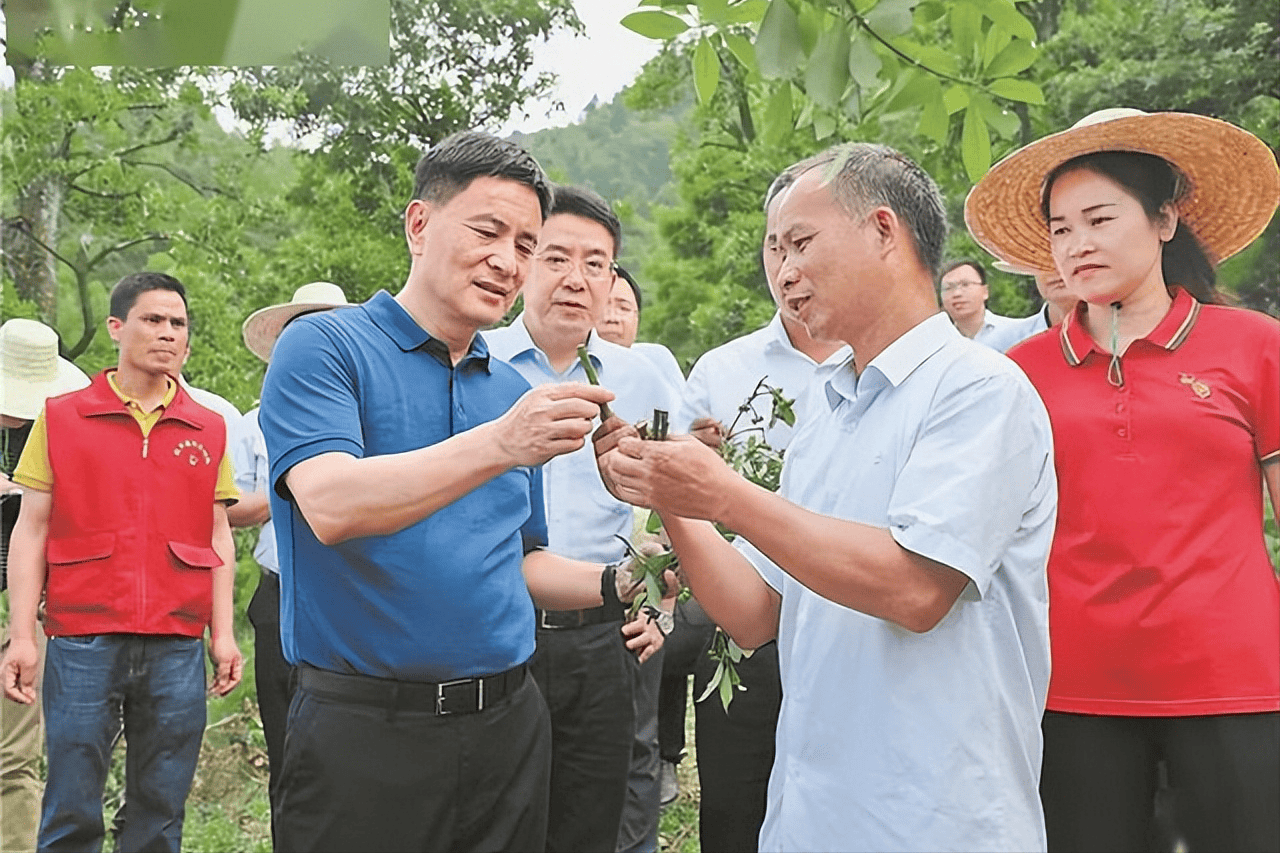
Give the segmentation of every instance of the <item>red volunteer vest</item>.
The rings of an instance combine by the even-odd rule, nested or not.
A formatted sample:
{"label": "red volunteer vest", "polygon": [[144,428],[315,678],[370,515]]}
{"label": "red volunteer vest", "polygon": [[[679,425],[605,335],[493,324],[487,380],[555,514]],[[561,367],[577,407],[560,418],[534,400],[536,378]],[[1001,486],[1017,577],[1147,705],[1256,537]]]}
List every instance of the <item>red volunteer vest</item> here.
{"label": "red volunteer vest", "polygon": [[45,630],[50,636],[113,633],[201,636],[212,615],[212,569],[222,563],[212,547],[213,506],[220,463],[225,452],[225,424],[219,415],[193,402],[181,387],[146,439],[134,417],[110,387],[104,370],[83,390],[49,399],[45,411],[50,462],[54,477],[46,554],[48,568]]}

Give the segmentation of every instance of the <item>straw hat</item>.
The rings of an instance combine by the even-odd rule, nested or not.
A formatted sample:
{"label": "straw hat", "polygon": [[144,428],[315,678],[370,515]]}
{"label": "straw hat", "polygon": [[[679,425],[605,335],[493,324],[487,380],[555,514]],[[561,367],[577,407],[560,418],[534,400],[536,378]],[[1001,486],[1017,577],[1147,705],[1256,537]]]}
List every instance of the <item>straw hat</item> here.
{"label": "straw hat", "polygon": [[265,307],[256,311],[247,318],[242,327],[243,338],[248,349],[264,361],[269,361],[271,352],[277,339],[288,322],[303,314],[349,305],[344,292],[338,285],[326,282],[313,282],[299,287],[294,293],[290,302]]}
{"label": "straw hat", "polygon": [[1215,264],[1246,248],[1267,226],[1280,200],[1280,169],[1269,147],[1252,134],[1229,123],[1199,115],[1171,112],[1150,113],[1117,107],[1092,113],[1070,128],[1027,145],[996,163],[971,191],[965,203],[965,221],[975,240],[991,253],[1020,269],[1054,269],[1047,224],[1039,212],[1043,182],[1053,169],[1076,156],[1104,151],[1132,151],[1160,156],[1181,172],[1187,186],[1175,203],[1180,217],[1195,233]]}
{"label": "straw hat", "polygon": [[90,384],[89,377],[71,362],[58,356],[58,336],[53,329],[37,321],[26,319],[11,319],[0,326],[0,415],[33,421],[40,412],[47,398],[83,388]]}
{"label": "straw hat", "polygon": [[1008,274],[1024,276],[1035,276],[1048,273],[1055,270],[1049,269],[1038,270],[1027,266],[1023,266],[1011,263],[1001,260],[997,260],[991,263],[995,269]]}

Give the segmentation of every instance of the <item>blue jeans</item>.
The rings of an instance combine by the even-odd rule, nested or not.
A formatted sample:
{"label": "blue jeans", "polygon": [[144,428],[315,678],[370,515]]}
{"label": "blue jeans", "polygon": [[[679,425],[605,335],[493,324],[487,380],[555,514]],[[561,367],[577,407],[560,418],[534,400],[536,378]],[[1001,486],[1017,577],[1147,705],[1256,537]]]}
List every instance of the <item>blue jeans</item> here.
{"label": "blue jeans", "polygon": [[52,637],[48,643],[42,693],[46,725],[48,768],[39,839],[39,851],[100,851],[104,835],[102,797],[114,743],[122,729],[126,739],[126,822],[119,839],[120,850],[179,851],[186,800],[196,768],[206,717],[203,641],[199,638],[121,634],[107,634],[72,637]]}

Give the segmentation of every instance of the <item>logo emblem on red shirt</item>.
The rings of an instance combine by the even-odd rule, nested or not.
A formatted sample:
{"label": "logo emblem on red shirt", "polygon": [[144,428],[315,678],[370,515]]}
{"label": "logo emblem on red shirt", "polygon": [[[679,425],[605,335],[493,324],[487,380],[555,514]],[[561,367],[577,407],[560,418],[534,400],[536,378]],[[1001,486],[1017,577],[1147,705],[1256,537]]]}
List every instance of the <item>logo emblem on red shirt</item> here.
{"label": "logo emblem on red shirt", "polygon": [[174,456],[181,456],[185,450],[187,457],[187,461],[190,466],[196,466],[202,459],[205,465],[211,464],[211,458],[206,448],[199,441],[188,439],[177,444],[174,450]]}
{"label": "logo emblem on red shirt", "polygon": [[1181,373],[1178,380],[1183,384],[1189,386],[1193,393],[1202,399],[1208,398],[1211,393],[1211,389],[1207,384],[1191,375],[1186,373]]}

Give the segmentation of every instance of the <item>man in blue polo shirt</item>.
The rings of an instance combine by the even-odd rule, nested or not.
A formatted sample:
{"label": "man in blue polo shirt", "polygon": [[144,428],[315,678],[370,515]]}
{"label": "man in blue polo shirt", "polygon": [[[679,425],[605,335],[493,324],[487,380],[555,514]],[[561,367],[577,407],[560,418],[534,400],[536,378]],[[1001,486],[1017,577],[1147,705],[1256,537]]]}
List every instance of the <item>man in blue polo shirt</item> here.
{"label": "man in blue polo shirt", "polygon": [[281,574],[281,635],[285,656],[299,668],[280,777],[276,842],[286,850],[539,850],[545,837],[550,751],[547,709],[525,667],[535,645],[532,592],[540,606],[562,609],[600,606],[613,589],[611,571],[547,553],[540,464],[581,447],[600,404],[614,397],[603,389],[573,383],[533,389],[514,369],[492,358],[476,329],[496,322],[509,309],[525,279],[552,196],[537,161],[517,146],[480,133],[462,133],[444,140],[420,160],[403,224],[412,264],[404,287],[395,298],[381,291],[361,307],[300,318],[280,335],[264,385],[260,419],[267,444]]}
{"label": "man in blue polo shirt", "polygon": [[[656,850],[658,797],[656,747],[647,771],[648,783],[638,785],[635,810],[620,838],[636,731],[633,692],[637,661],[623,647],[624,611],[619,605],[568,611],[554,607],[538,613],[538,654],[531,668],[551,710],[553,757],[547,851],[606,851],[631,849]],[[574,187],[556,187],[554,204],[543,230],[525,294],[525,310],[508,327],[483,333],[495,357],[508,361],[532,384],[539,387],[586,377],[576,350],[584,342],[602,384],[618,395],[613,410],[628,423],[651,417],[655,408],[673,412],[680,398],[646,358],[601,338],[594,330],[602,318],[615,278],[613,262],[621,240],[621,225],[606,201],[594,192]],[[632,507],[608,494],[597,471],[592,447],[551,460],[544,470],[550,550],[568,557],[602,562],[622,559],[633,525]],[[645,618],[625,625],[628,634],[643,626],[660,648],[662,634]],[[660,659],[648,664],[648,647],[638,661],[660,677]],[[656,716],[655,694],[641,710]]]}

